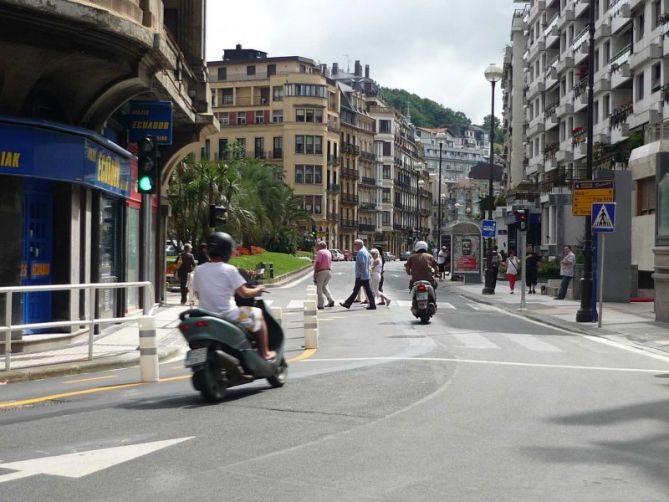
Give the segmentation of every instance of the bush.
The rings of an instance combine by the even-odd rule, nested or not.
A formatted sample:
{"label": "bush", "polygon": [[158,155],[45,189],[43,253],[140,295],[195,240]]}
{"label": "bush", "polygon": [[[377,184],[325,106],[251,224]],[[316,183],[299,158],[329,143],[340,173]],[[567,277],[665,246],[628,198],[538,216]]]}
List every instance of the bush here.
{"label": "bush", "polygon": [[560,272],[560,265],[558,261],[553,261],[541,260],[538,265],[538,278],[546,280],[551,279],[558,279],[561,277]]}

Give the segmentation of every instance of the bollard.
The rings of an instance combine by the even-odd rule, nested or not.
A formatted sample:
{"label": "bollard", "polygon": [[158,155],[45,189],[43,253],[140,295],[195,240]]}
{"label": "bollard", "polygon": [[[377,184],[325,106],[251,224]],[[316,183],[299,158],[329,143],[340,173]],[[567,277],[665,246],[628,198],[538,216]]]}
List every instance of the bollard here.
{"label": "bollard", "polygon": [[319,335],[316,302],[307,300],[304,304],[304,327],[305,349],[318,349],[318,337]]}
{"label": "bollard", "polygon": [[278,307],[270,307],[270,311],[271,315],[280,326],[282,325],[282,308]]}
{"label": "bollard", "polygon": [[140,366],[141,382],[157,382],[159,379],[159,364],[157,346],[155,317],[151,316],[141,316],[139,319],[139,338]]}
{"label": "bollard", "polygon": [[275,278],[274,277],[274,268],[273,263],[268,263],[267,265],[269,277],[271,279]]}

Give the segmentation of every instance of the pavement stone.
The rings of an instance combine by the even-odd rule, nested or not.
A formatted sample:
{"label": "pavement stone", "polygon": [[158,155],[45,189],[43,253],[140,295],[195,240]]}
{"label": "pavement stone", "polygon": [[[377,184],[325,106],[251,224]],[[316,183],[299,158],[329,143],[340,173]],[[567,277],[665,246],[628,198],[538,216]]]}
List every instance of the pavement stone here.
{"label": "pavement stone", "polygon": [[655,321],[654,302],[630,303],[621,303],[603,302],[602,328],[595,323],[584,323],[576,322],[576,313],[580,307],[580,301],[562,300],[555,300],[551,297],[539,294],[526,295],[526,310],[520,310],[520,292],[511,295],[505,283],[498,284],[494,295],[483,295],[483,284],[466,284],[446,281],[439,284],[449,288],[455,288],[463,296],[471,300],[495,306],[544,324],[574,332],[607,338],[616,342],[664,355],[669,354],[669,324]]}

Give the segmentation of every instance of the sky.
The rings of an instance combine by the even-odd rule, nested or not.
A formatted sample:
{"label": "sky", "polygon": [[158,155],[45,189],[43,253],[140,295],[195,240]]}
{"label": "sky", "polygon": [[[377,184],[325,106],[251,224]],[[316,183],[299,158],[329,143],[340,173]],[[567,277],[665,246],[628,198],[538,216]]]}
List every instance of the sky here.
{"label": "sky", "polygon": [[[509,44],[513,11],[524,6],[511,0],[248,0],[237,2],[228,0],[207,0],[207,60],[221,60],[223,49],[234,48],[236,44],[267,52],[270,57],[303,56],[328,65],[338,62],[341,69],[353,68],[355,59],[370,65],[370,76],[384,87],[402,88],[455,110],[464,112],[475,124],[482,124],[484,116],[490,114],[490,84],[484,77],[485,66],[493,62],[502,65],[505,46]],[[496,93],[496,116],[501,117],[499,84]]]}

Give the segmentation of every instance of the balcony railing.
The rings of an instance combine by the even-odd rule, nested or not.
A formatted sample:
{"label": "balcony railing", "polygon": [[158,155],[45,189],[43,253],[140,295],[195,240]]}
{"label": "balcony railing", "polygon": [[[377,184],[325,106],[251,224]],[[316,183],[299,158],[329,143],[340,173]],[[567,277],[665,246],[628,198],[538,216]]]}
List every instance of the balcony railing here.
{"label": "balcony railing", "polygon": [[347,219],[341,219],[340,224],[340,226],[344,229],[356,229],[358,225],[358,221],[357,220]]}
{"label": "balcony railing", "polygon": [[632,46],[633,45],[629,44],[623,48],[617,53],[613,56],[609,62],[610,66],[610,71],[613,73],[619,68],[621,64],[625,63],[629,58],[632,52]]}
{"label": "balcony railing", "polygon": [[370,152],[363,151],[360,153],[362,161],[363,160],[371,161],[375,161],[376,158],[374,153]]}
{"label": "balcony railing", "polygon": [[328,165],[334,166],[339,165],[340,161],[340,158],[335,156],[332,156],[327,159]]}
{"label": "balcony railing", "polygon": [[371,224],[359,224],[358,226],[358,230],[361,232],[371,232],[375,231],[376,227],[375,225]]}
{"label": "balcony railing", "polygon": [[341,172],[341,176],[343,177],[357,179],[359,174],[357,169],[349,168],[342,168]]}
{"label": "balcony railing", "polygon": [[357,205],[358,201],[358,196],[353,194],[346,193],[342,193],[341,198],[341,202],[347,204],[353,204]]}
{"label": "balcony railing", "polygon": [[619,127],[622,123],[626,121],[629,115],[633,113],[633,103],[628,103],[613,110],[609,117],[609,124],[611,128]]}
{"label": "balcony railing", "polygon": [[377,203],[367,202],[361,202],[359,208],[362,210],[368,210],[366,211],[372,210],[376,210],[377,205],[375,204]]}
{"label": "balcony railing", "polygon": [[334,222],[338,221],[340,216],[339,213],[335,212],[328,212],[327,215],[328,220],[332,222]]}
{"label": "balcony railing", "polygon": [[360,179],[360,184],[375,187],[377,183],[375,178],[368,177],[362,176]]}
{"label": "balcony railing", "polygon": [[332,184],[328,185],[328,191],[333,193],[337,193],[341,192],[341,185],[337,184]]}

